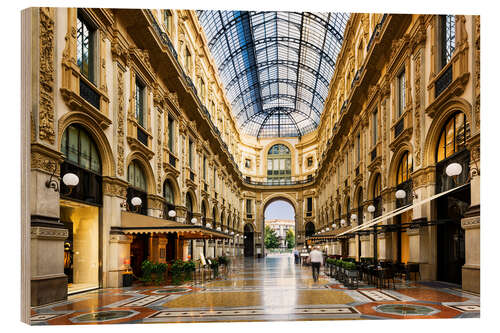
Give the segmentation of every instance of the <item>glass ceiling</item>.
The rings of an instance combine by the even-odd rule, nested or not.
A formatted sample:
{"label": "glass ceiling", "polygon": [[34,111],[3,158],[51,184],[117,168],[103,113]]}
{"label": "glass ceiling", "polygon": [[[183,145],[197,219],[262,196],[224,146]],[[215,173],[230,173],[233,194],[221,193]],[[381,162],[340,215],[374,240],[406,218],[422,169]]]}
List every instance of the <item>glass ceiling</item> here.
{"label": "glass ceiling", "polygon": [[336,59],[342,45],[345,26],[349,17],[348,13],[275,12],[221,11],[204,11],[196,11],[209,41],[209,46],[216,63],[235,117],[243,133],[259,137],[290,137],[301,136],[315,129],[318,125],[328,91],[329,84],[334,72]]}

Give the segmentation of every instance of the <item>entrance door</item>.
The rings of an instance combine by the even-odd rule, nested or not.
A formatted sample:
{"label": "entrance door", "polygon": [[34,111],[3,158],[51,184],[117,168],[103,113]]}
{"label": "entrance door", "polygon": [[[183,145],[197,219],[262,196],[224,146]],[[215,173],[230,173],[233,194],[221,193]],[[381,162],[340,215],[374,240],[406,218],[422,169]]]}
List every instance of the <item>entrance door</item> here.
{"label": "entrance door", "polygon": [[141,234],[135,236],[131,244],[130,250],[131,256],[131,265],[133,273],[136,277],[142,277],[142,272],[141,265],[144,260],[148,259],[149,253],[149,242],[150,234]]}
{"label": "entrance door", "polygon": [[176,252],[177,234],[175,233],[169,233],[167,237],[166,252],[166,258],[167,262],[171,261],[176,259]]}
{"label": "entrance door", "polygon": [[468,208],[470,204],[470,185],[462,189],[445,196],[438,198],[437,204],[438,210],[438,221],[442,223],[437,225],[438,280],[458,284],[462,284],[462,276],[461,271],[462,267],[465,263],[465,244],[464,231],[461,227],[461,219]]}
{"label": "entrance door", "polygon": [[244,241],[244,256],[247,257],[253,257],[254,255],[254,245],[253,247],[254,241],[254,233],[252,232],[245,232],[244,235],[246,237]]}

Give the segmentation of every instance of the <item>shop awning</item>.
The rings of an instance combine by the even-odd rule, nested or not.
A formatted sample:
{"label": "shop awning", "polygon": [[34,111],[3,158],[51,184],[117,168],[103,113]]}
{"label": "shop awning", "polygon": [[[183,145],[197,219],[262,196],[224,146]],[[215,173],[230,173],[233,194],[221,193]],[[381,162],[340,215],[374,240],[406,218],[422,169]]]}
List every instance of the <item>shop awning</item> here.
{"label": "shop awning", "polygon": [[112,227],[112,230],[124,232],[126,234],[140,234],[144,233],[157,234],[177,233],[182,239],[230,239],[232,237],[222,232],[207,228],[201,225],[186,224],[175,221],[163,219],[125,211],[121,211],[121,227]]}
{"label": "shop awning", "polygon": [[442,192],[420,201],[414,204],[399,208],[382,216],[378,217],[360,225],[351,228],[339,234],[338,236],[363,230],[385,221],[396,216],[436,199],[466,186],[470,184],[468,183],[461,185],[449,190]]}
{"label": "shop awning", "polygon": [[367,229],[405,212],[415,208],[452,192],[464,187],[470,183],[467,183],[456,187],[452,189],[439,193],[429,198],[427,198],[414,204],[398,208],[392,211],[381,216],[377,217],[362,224],[357,226],[352,227],[350,226],[342,227],[338,229],[309,237],[308,239],[313,241],[318,240],[325,240],[334,238],[338,238],[344,236]]}

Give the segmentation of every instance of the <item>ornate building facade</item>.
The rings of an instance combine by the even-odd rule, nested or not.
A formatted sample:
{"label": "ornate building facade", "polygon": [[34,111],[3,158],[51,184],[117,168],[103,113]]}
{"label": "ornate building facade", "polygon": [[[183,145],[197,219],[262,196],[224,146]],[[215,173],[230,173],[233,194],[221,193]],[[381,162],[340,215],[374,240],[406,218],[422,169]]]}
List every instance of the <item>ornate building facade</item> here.
{"label": "ornate building facade", "polygon": [[[53,8],[34,8],[26,11],[23,18],[27,48],[22,63],[29,76],[23,85],[29,102],[31,151],[30,172],[30,273],[32,306],[66,298],[69,291],[122,286],[122,273],[147,258],[158,261],[223,255],[260,255],[263,251],[264,210],[272,201],[286,200],[295,208],[296,243],[300,246],[344,219],[346,229],[370,220],[368,206],[375,205],[375,217],[412,204],[416,207],[381,224],[400,226],[342,236],[328,235],[320,243],[333,249],[329,253],[356,258],[371,257],[421,263],[421,278],[461,283],[465,290],[479,291],[479,132],[479,16],[352,14],[346,23],[342,45],[317,128],[297,136],[261,137],[242,132],[206,36],[195,11]],[[452,179],[443,172],[449,163],[457,161],[465,168],[461,176]],[[64,185],[63,175],[77,173],[80,183],[74,188]],[[433,195],[467,183],[457,192],[427,202]],[[401,188],[408,195],[400,202],[394,194]],[[456,207],[453,211],[442,210],[443,206]]]}

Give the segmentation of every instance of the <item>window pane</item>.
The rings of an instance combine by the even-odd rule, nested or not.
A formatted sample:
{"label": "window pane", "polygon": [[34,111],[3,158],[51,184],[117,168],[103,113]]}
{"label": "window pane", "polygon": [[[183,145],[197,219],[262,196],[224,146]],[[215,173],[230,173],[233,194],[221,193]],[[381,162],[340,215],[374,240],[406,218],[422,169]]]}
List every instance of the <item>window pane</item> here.
{"label": "window pane", "polygon": [[95,172],[100,173],[101,173],[101,168],[100,159],[96,146],[91,141],[91,162],[90,169]]}
{"label": "window pane", "polygon": [[444,145],[445,139],[445,133],[443,132],[439,140],[437,155],[437,163],[445,158],[445,143]]}
{"label": "window pane", "polygon": [[454,154],[454,122],[452,119],[446,126],[446,131],[445,129],[446,137],[446,157],[448,157]]}
{"label": "window pane", "polygon": [[79,163],[78,156],[78,129],[72,126],[71,126],[67,128],[68,136],[69,136],[68,149],[68,154],[67,158],[68,160],[78,164]]}
{"label": "window pane", "polygon": [[85,133],[81,132],[80,135],[80,149],[81,147],[80,156],[80,164],[83,168],[90,169],[90,143],[89,138]]}

